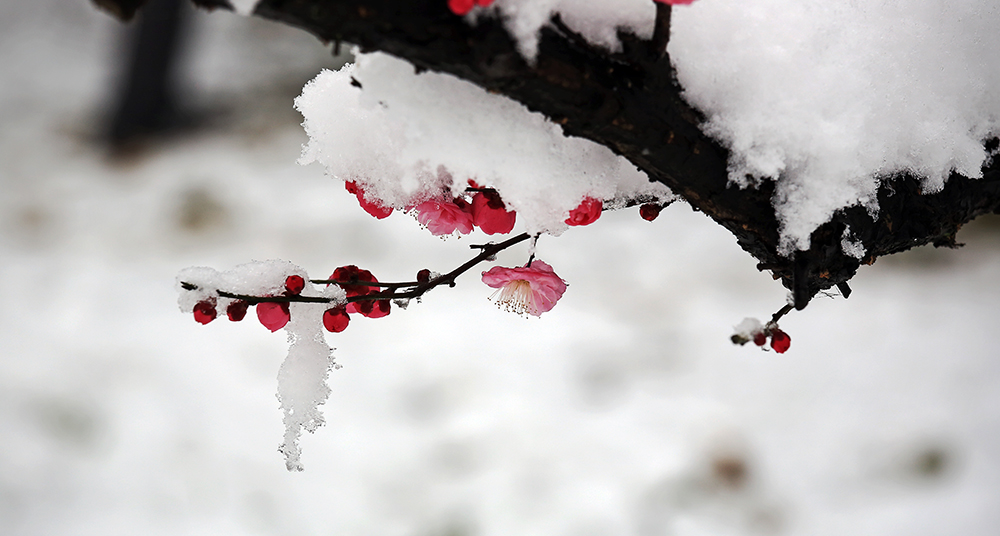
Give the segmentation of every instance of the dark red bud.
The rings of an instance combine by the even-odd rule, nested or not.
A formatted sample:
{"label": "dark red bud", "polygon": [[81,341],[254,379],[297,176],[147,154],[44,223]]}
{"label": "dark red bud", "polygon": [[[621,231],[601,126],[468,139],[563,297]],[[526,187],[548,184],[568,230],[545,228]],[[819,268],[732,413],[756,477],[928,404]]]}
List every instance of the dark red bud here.
{"label": "dark red bud", "polygon": [[771,348],[775,350],[778,353],[783,353],[789,349],[790,345],[790,337],[788,334],[777,328],[773,328],[771,331]]}
{"label": "dark red bud", "polygon": [[286,278],[285,283],[285,287],[288,293],[292,295],[297,295],[303,291],[305,284],[304,278],[298,275],[291,275]]}
{"label": "dark red bud", "polygon": [[202,300],[195,305],[193,311],[194,317],[196,321],[202,324],[207,324],[216,318],[217,314],[214,300]]}
{"label": "dark red bud", "polygon": [[344,331],[348,326],[350,319],[345,307],[342,306],[326,310],[323,315],[323,322],[324,328],[331,332],[336,333]]}
{"label": "dark red bud", "polygon": [[652,221],[656,219],[662,210],[661,206],[657,204],[648,203],[644,204],[640,207],[640,216],[644,219],[648,221]]}
{"label": "dark red bud", "polygon": [[241,321],[246,315],[249,306],[248,302],[241,300],[236,300],[228,305],[226,311],[228,317],[230,321]]}

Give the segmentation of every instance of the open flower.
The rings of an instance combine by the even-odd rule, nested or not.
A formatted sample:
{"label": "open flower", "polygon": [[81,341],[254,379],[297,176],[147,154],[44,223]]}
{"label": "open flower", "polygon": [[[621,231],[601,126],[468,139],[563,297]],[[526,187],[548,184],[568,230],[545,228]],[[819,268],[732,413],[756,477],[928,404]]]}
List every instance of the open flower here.
{"label": "open flower", "polygon": [[571,226],[584,226],[594,222],[600,217],[603,209],[603,202],[599,199],[591,197],[585,197],[578,207],[570,211],[569,216],[564,222]]}
{"label": "open flower", "polygon": [[469,234],[473,228],[473,219],[469,203],[459,197],[451,201],[428,200],[418,205],[413,209],[417,212],[417,220],[435,235],[447,235],[457,231],[461,234]]}
{"label": "open flower", "polygon": [[508,268],[496,266],[482,274],[482,279],[488,286],[499,289],[490,297],[495,298],[498,306],[512,312],[537,316],[552,309],[567,288],[567,284],[555,274],[551,266],[541,260],[536,260],[524,267]]}

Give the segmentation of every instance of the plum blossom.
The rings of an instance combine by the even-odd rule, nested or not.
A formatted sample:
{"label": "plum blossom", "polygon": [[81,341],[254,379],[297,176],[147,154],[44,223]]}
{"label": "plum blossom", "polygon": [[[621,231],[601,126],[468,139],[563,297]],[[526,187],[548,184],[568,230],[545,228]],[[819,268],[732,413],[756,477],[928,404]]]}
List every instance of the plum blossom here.
{"label": "plum blossom", "polygon": [[417,214],[417,220],[435,235],[447,235],[457,231],[461,234],[467,234],[471,232],[474,225],[470,204],[461,198],[456,198],[452,201],[429,200],[417,205],[414,209]]}
{"label": "plum blossom", "polygon": [[508,211],[498,192],[492,189],[485,189],[476,193],[473,197],[471,210],[474,224],[487,234],[507,234],[513,229],[516,219],[516,212]]}
{"label": "plum blossom", "polygon": [[389,216],[394,210],[390,207],[383,207],[382,205],[368,201],[366,194],[362,188],[352,181],[346,181],[345,187],[349,193],[355,194],[362,208],[369,214],[378,219],[383,219]]}
{"label": "plum blossom", "polygon": [[600,218],[603,208],[603,201],[589,196],[584,198],[578,207],[570,211],[569,216],[564,222],[571,226],[581,226],[588,225]]}
{"label": "plum blossom", "polygon": [[[367,285],[363,283],[378,283],[377,279],[370,271],[359,268],[355,265],[348,265],[337,268],[330,277],[331,280],[347,282],[337,284],[344,289],[348,298],[377,293],[380,287]],[[380,318],[390,314],[390,302],[386,300],[372,300],[370,301],[359,301],[348,303],[345,309],[346,313],[358,313],[370,318]]]}
{"label": "plum blossom", "polygon": [[496,298],[496,305],[512,312],[537,316],[552,309],[568,287],[566,282],[556,275],[551,266],[541,260],[535,260],[525,267],[508,268],[496,266],[482,273],[482,279],[488,286],[499,289],[489,298]]}

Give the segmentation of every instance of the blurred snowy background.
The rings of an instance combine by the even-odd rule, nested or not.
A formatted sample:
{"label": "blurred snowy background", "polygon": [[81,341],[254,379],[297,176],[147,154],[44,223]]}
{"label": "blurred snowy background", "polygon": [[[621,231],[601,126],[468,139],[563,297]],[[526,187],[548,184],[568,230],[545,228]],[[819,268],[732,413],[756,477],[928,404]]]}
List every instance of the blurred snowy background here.
{"label": "blurred snowy background", "polygon": [[[274,377],[287,349],[282,333],[271,334],[253,320],[202,326],[177,310],[173,276],[182,268],[196,264],[225,269],[252,259],[285,258],[321,276],[344,264],[357,264],[390,281],[410,278],[420,267],[443,271],[463,262],[480,236],[440,241],[402,213],[377,222],[317,166],[296,166],[304,136],[291,100],[318,70],[340,65],[316,39],[292,29],[227,13],[194,13],[181,65],[186,108],[204,119],[191,133],[112,154],[101,141],[121,73],[126,28],[81,0],[0,3],[0,530],[3,536],[209,534],[473,536],[499,534],[580,535],[994,535],[1000,532],[1000,355],[995,338],[1000,297],[1000,237],[995,220],[978,221],[958,236],[968,246],[957,251],[925,249],[881,260],[854,279],[852,299],[820,299],[781,322],[794,341],[784,356],[729,344],[730,328],[746,316],[767,317],[786,296],[722,228],[678,202],[649,224],[632,211],[605,214],[596,224],[541,241],[538,251],[571,286],[557,308],[529,321],[495,309],[475,273],[382,320],[356,319],[345,333],[327,337],[342,368],[331,374],[326,426],[303,438],[305,473],[287,473],[276,447],[283,433]],[[523,263],[524,249],[500,259]]]}

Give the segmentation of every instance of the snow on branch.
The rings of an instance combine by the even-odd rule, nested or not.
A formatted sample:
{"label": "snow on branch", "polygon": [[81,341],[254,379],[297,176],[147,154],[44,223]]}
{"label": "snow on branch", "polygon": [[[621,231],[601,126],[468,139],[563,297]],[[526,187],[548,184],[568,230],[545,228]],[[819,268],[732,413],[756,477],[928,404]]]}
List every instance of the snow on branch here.
{"label": "snow on branch", "polygon": [[[873,189],[852,206],[824,209],[823,213],[806,217],[814,231],[792,228],[778,211],[806,189],[778,189],[774,180],[756,180],[736,187],[731,171],[741,168],[726,146],[701,130],[710,121],[687,102],[698,102],[679,85],[670,58],[662,53],[670,35],[663,30],[670,22],[670,6],[660,2],[643,12],[639,2],[623,2],[620,16],[634,28],[613,32],[591,25],[566,22],[567,13],[556,13],[536,27],[515,28],[503,22],[502,7],[516,2],[498,2],[489,8],[470,6],[471,14],[458,17],[444,0],[260,0],[253,14],[305,28],[326,42],[357,44],[364,51],[383,51],[410,62],[416,69],[447,73],[514,100],[558,123],[565,134],[589,139],[628,159],[652,180],[659,181],[734,234],[740,246],[759,261],[759,268],[771,271],[793,294],[795,308],[803,308],[816,293],[848,281],[861,264],[870,264],[880,256],[926,244],[951,245],[960,226],[978,215],[995,212],[1000,204],[1000,163],[986,159],[980,178],[974,170],[957,168],[938,181],[943,188],[928,188],[928,177],[917,171],[893,170],[875,178]],[[991,155],[996,152],[995,132],[986,132],[980,153]],[[119,5],[125,13],[136,1],[100,0],[101,5]],[[216,7],[227,4],[221,0],[194,0],[197,4]],[[605,3],[582,3],[580,10],[600,10]],[[646,26],[634,21],[649,18]]]}

